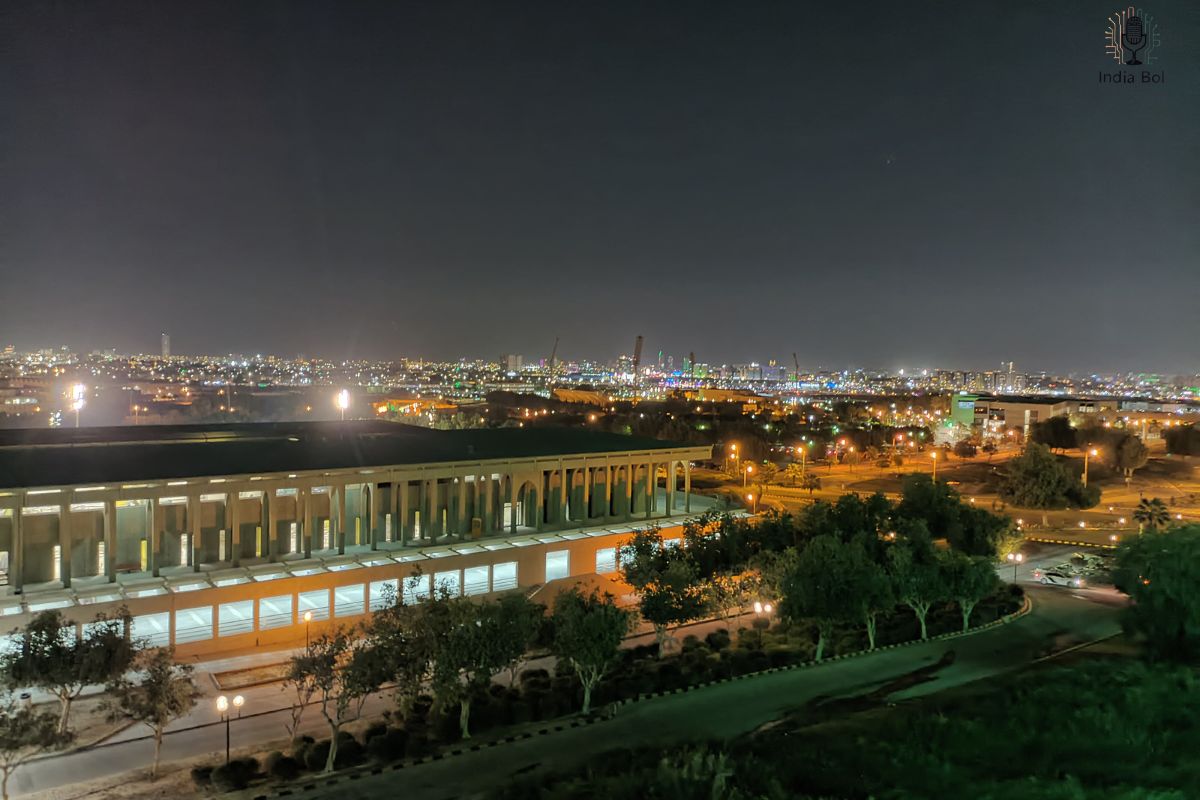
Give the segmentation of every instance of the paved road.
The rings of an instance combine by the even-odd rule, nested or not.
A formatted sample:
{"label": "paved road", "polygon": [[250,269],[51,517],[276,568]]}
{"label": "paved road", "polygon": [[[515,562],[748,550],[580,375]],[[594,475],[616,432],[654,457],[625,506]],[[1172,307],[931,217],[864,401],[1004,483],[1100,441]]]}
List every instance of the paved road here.
{"label": "paved road", "polygon": [[[391,798],[402,795],[407,800],[439,800],[477,797],[517,774],[536,774],[548,768],[565,769],[593,761],[598,754],[618,747],[666,745],[695,739],[731,737],[754,729],[817,697],[857,694],[876,688],[919,667],[936,662],[950,649],[956,657],[952,665],[938,672],[934,680],[895,696],[899,699],[928,694],[1018,668],[1050,652],[1118,632],[1117,612],[1124,601],[1112,590],[1071,591],[1032,586],[1028,589],[1035,602],[1033,613],[1013,623],[956,640],[902,648],[804,670],[773,674],[622,707],[611,721],[479,751],[355,781],[352,792],[356,798]],[[297,793],[297,798],[322,798],[345,792],[344,785]]]}

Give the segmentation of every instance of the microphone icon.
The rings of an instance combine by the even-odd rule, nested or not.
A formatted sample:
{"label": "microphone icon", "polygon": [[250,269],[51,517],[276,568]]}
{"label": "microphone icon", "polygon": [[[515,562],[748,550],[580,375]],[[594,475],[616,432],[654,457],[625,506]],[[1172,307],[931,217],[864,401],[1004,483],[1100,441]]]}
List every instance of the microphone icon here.
{"label": "microphone icon", "polygon": [[1139,65],[1143,63],[1137,59],[1137,54],[1146,46],[1148,38],[1145,33],[1142,20],[1138,15],[1128,17],[1121,38],[1122,47],[1129,53],[1129,59],[1124,63],[1128,65]]}

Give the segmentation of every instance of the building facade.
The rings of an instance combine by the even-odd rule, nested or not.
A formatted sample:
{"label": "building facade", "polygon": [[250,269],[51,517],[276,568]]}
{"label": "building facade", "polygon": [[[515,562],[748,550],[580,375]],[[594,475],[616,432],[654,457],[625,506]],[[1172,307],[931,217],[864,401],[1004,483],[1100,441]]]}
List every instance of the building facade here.
{"label": "building facade", "polygon": [[312,626],[352,620],[396,593],[414,602],[440,586],[455,594],[486,594],[592,572],[616,571],[616,549],[639,523],[675,527],[700,508],[690,492],[691,462],[711,459],[711,449],[577,430],[509,430],[436,431],[387,423],[353,422],[0,431],[0,625],[11,630],[37,611],[56,607],[81,627],[97,613],[129,608],[135,634],[155,644],[174,644],[182,656],[296,642]]}

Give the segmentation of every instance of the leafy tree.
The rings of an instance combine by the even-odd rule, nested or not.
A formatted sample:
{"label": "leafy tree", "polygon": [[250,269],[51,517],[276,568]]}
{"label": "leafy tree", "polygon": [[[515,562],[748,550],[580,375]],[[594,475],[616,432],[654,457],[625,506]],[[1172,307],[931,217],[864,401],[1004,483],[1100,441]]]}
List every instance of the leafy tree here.
{"label": "leafy tree", "polygon": [[685,559],[677,558],[670,561],[659,577],[639,590],[639,610],[643,618],[654,627],[660,655],[664,653],[671,629],[703,617],[708,609],[704,588],[693,565]]}
{"label": "leafy tree", "polygon": [[1190,525],[1174,528],[1156,537],[1138,537],[1127,540],[1118,548],[1114,581],[1116,587],[1130,596],[1131,602],[1124,612],[1126,628],[1143,636],[1151,653],[1159,657],[1190,661],[1200,654],[1200,594],[1195,590],[1200,584],[1200,526]]}
{"label": "leafy tree", "polygon": [[795,487],[806,472],[801,464],[792,462],[786,465],[784,472],[784,476],[788,481],[790,486]]}
{"label": "leafy tree", "polygon": [[1148,450],[1140,438],[1131,434],[1123,434],[1110,445],[1105,451],[1108,463],[1115,469],[1123,473],[1127,485],[1131,482],[1134,472],[1147,463],[1149,454]]}
{"label": "leafy tree", "polygon": [[1036,423],[1031,427],[1031,441],[1044,445],[1051,449],[1064,450],[1078,447],[1079,441],[1077,432],[1072,426],[1068,417],[1064,416],[1054,416],[1044,421]]}
{"label": "leafy tree", "polygon": [[850,620],[860,611],[855,556],[851,546],[831,536],[819,536],[811,541],[799,554],[792,569],[783,580],[780,602],[780,614],[786,619],[796,621],[807,618],[814,619],[818,629],[818,640],[815,655],[817,662],[822,659],[825,645],[837,623]]}
{"label": "leafy tree", "polygon": [[500,603],[478,603],[468,598],[440,597],[426,603],[435,643],[431,686],[437,701],[442,708],[453,703],[458,703],[460,729],[463,739],[470,738],[470,713],[473,694],[489,687],[493,677],[523,655],[529,640],[515,637],[511,609],[506,610]]}
{"label": "leafy tree", "polygon": [[555,602],[552,617],[554,628],[553,651],[558,658],[569,663],[579,678],[583,688],[582,714],[587,714],[590,709],[592,691],[616,657],[622,641],[630,629],[632,621],[630,613],[616,606],[611,595],[600,596],[596,591],[586,597],[576,588],[559,595]]}
{"label": "leafy tree", "polygon": [[869,649],[875,650],[877,618],[880,613],[892,610],[895,604],[895,589],[892,577],[880,564],[865,557],[865,553],[855,572],[855,605],[858,615],[866,627]]}
{"label": "leafy tree", "polygon": [[412,704],[424,689],[430,677],[435,643],[422,606],[404,605],[397,593],[386,587],[384,605],[373,613],[365,626],[365,635],[373,643],[387,669],[388,678],[395,686],[395,700],[400,713],[406,717],[411,711]]}
{"label": "leafy tree", "polygon": [[774,464],[770,462],[764,462],[756,468],[754,482],[760,500],[765,498],[771,484],[777,480],[779,468]]}
{"label": "leafy tree", "polygon": [[655,525],[634,532],[630,539],[619,548],[619,557],[620,573],[623,580],[638,591],[658,579],[667,566],[669,556],[664,546],[660,530]]}
{"label": "leafy tree", "polygon": [[358,637],[358,631],[338,628],[312,639],[306,648],[292,657],[287,680],[292,685],[307,684],[309,695],[317,697],[317,705],[330,731],[330,748],[323,771],[328,772],[333,770],[338,748],[338,735],[343,725],[357,718],[367,697],[379,688],[387,674],[387,665],[382,657],[385,653],[374,649],[372,641]]}
{"label": "leafy tree", "polygon": [[808,491],[811,497],[815,491],[821,489],[821,481],[820,477],[812,473],[807,473],[800,479],[800,488]]}
{"label": "leafy tree", "polygon": [[10,693],[0,705],[0,794],[4,800],[9,799],[8,782],[12,774],[30,759],[50,750],[65,746],[72,738],[72,734],[59,731],[59,718],[55,714],[37,710],[35,706],[23,704]]}
{"label": "leafy tree", "polygon": [[890,571],[893,578],[897,598],[912,610],[919,621],[922,641],[928,638],[926,619],[932,605],[945,599],[947,595],[947,589],[941,569],[932,555],[911,546],[903,545],[890,549]]}
{"label": "leafy tree", "polygon": [[55,695],[61,706],[58,727],[59,734],[67,733],[72,703],[88,685],[103,685],[117,680],[128,670],[137,650],[125,633],[128,620],[127,611],[116,617],[97,616],[82,638],[76,637],[74,628],[57,609],[37,613],[23,628],[15,632],[19,640],[18,648],[5,657],[0,668],[5,686],[11,691],[26,687],[37,687]]}
{"label": "leafy tree", "polygon": [[977,453],[977,446],[968,440],[964,439],[957,442],[954,446],[954,451],[955,455],[964,460],[974,457]]}
{"label": "leafy tree", "polygon": [[139,722],[151,729],[155,743],[151,779],[155,779],[159,764],[163,735],[168,724],[188,713],[196,704],[198,693],[191,680],[192,666],[174,663],[174,648],[154,648],[141,654],[136,665],[136,679],[123,677],[112,684],[109,689],[111,698],[110,715]]}
{"label": "leafy tree", "polygon": [[1081,501],[1087,499],[1082,493],[1078,479],[1056,460],[1046,445],[1035,442],[1029,442],[1021,455],[1010,460],[1000,491],[1001,497],[1014,504],[1022,507],[1048,509],[1065,507],[1072,495]]}
{"label": "leafy tree", "polygon": [[946,594],[958,604],[962,615],[963,631],[968,631],[972,612],[977,603],[995,590],[998,580],[993,563],[990,559],[983,557],[974,557],[961,553],[950,551],[941,555],[941,566],[946,588]]}
{"label": "leafy tree", "polygon": [[949,545],[956,550],[971,556],[979,556],[994,558],[1006,554],[1021,538],[1009,517],[992,513],[984,509],[963,504],[960,511],[959,524],[952,529],[952,536],[948,537]]}
{"label": "leafy tree", "polygon": [[1147,529],[1157,531],[1169,523],[1170,516],[1166,504],[1158,497],[1148,499],[1144,498],[1140,500],[1133,513],[1133,518],[1139,523],[1139,533]]}
{"label": "leafy tree", "polygon": [[1183,456],[1200,455],[1200,427],[1192,425],[1165,428],[1164,435],[1168,452]]}

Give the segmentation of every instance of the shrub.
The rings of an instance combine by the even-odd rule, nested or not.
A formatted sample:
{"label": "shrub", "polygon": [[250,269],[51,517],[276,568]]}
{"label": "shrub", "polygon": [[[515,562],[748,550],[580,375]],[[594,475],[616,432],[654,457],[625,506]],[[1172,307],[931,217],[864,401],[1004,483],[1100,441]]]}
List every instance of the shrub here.
{"label": "shrub", "polygon": [[257,775],[259,764],[255,758],[240,758],[219,766],[212,770],[211,777],[211,786],[219,792],[228,792],[246,788]]}
{"label": "shrub", "polygon": [[430,754],[434,750],[434,746],[423,732],[419,736],[410,731],[407,734],[407,739],[405,747],[405,756],[408,758],[420,758]]}
{"label": "shrub", "polygon": [[369,738],[367,742],[367,752],[373,760],[383,763],[387,763],[403,759],[407,753],[408,734],[404,729],[396,728],[388,728],[384,733]]}
{"label": "shrub", "polygon": [[191,777],[196,787],[200,788],[204,788],[211,785],[211,778],[214,768],[212,765],[194,766],[190,771]]}
{"label": "shrub", "polygon": [[322,740],[310,744],[305,748],[303,762],[305,767],[311,771],[320,771],[324,769],[328,757],[330,746],[330,740]]}
{"label": "shrub", "polygon": [[366,756],[366,749],[355,738],[351,737],[345,740],[340,739],[334,765],[337,770],[357,765],[363,762]]}
{"label": "shrub", "polygon": [[731,637],[727,629],[722,628],[709,633],[704,640],[715,653],[728,648],[731,643]]}
{"label": "shrub", "polygon": [[271,777],[285,781],[294,780],[299,774],[301,770],[301,765],[299,761],[278,751],[274,751],[267,756],[264,761],[264,769]]}
{"label": "shrub", "polygon": [[375,722],[368,726],[363,733],[363,742],[368,745],[373,738],[386,734],[389,729],[386,723],[382,722]]}

